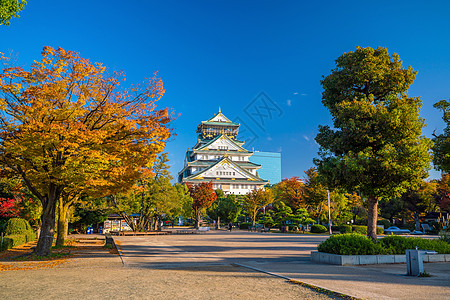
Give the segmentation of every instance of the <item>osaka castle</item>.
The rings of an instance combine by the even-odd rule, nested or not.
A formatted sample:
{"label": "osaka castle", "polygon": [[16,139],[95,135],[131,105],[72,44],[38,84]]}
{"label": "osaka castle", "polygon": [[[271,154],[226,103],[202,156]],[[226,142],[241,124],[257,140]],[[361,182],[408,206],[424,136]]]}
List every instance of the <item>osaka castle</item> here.
{"label": "osaka castle", "polygon": [[240,124],[231,121],[221,113],[220,107],[219,112],[207,121],[202,121],[198,126],[196,132],[198,135],[197,142],[192,149],[188,149],[185,156],[184,167],[178,174],[178,181],[183,183],[192,184],[196,184],[202,182],[213,182],[213,189],[220,189],[226,194],[246,194],[252,190],[256,189],[260,189],[267,185],[269,181],[261,179],[258,175],[258,170],[262,165],[248,161],[254,153],[243,148],[244,142],[237,140]]}

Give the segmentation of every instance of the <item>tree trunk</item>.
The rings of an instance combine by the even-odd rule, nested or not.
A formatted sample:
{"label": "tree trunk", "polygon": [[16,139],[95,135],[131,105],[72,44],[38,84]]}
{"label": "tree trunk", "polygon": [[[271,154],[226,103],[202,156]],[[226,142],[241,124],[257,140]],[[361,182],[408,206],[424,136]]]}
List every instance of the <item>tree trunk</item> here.
{"label": "tree trunk", "polygon": [[369,196],[368,201],[368,217],[367,234],[371,239],[375,241],[377,238],[376,228],[377,223],[378,207],[378,198],[377,198],[373,196]]}
{"label": "tree trunk", "polygon": [[158,231],[162,231],[161,222],[161,217],[159,214],[157,217],[156,215],[157,229]]}
{"label": "tree trunk", "polygon": [[66,202],[64,201],[64,197],[60,197],[58,201],[59,204],[58,211],[57,233],[56,246],[63,246],[66,238],[67,233],[67,229],[66,222],[69,208],[71,203],[70,202]]}
{"label": "tree trunk", "polygon": [[46,200],[43,204],[43,209],[41,217],[41,222],[42,222],[39,239],[36,247],[34,253],[38,256],[49,256],[51,253],[51,249],[53,241],[54,236],[56,208],[56,204],[60,195],[55,193],[50,193]]}
{"label": "tree trunk", "polygon": [[257,208],[254,212],[253,210],[252,219],[252,226],[255,227],[256,221],[256,217],[258,209]]}
{"label": "tree trunk", "polygon": [[420,225],[419,217],[419,213],[415,212],[414,214],[415,226],[415,230],[419,231],[421,230]]}
{"label": "tree trunk", "polygon": [[200,209],[199,209],[195,211],[195,229],[199,229],[200,225],[200,221],[201,215]]}
{"label": "tree trunk", "polygon": [[158,222],[156,214],[153,218],[154,222],[153,223],[153,230],[156,231],[157,231],[157,229],[158,223],[157,225]]}

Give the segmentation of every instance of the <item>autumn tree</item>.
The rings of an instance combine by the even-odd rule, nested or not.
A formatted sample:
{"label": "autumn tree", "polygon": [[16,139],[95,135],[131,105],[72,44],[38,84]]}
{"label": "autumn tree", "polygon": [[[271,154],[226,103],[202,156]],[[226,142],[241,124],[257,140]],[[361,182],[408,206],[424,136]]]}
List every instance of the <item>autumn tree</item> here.
{"label": "autumn tree", "polygon": [[[154,230],[161,230],[160,223],[162,215],[170,215],[181,205],[177,189],[170,183],[171,178],[169,170],[167,153],[162,153],[154,163],[152,170],[152,174],[146,178],[140,179],[127,195],[117,196],[112,196],[111,198],[117,211],[125,220],[134,231],[142,231],[146,230],[152,226]],[[138,215],[134,219],[133,215]]]}
{"label": "autumn tree", "polygon": [[312,167],[305,171],[306,178],[305,179],[305,202],[309,212],[311,216],[312,216],[319,222],[320,217],[325,211],[327,203],[327,191],[320,180],[319,174],[316,169],[317,168]]}
{"label": "autumn tree", "polygon": [[129,89],[121,88],[120,84],[124,77],[120,74],[106,75],[105,68],[100,64],[94,64],[74,53],[60,48],[56,50],[51,47],[44,47],[41,60],[33,63],[29,71],[22,68],[9,66],[5,67],[0,75],[0,105],[2,112],[0,119],[0,163],[22,178],[28,188],[41,202],[43,210],[41,232],[35,251],[37,255],[45,256],[50,254],[54,231],[56,204],[67,189],[89,191],[95,196],[104,196],[126,191],[145,174],[171,134],[168,125],[171,119],[168,110],[156,110],[156,102],[164,92],[162,80],[155,75],[142,84],[133,86]]}
{"label": "autumn tree", "polygon": [[287,179],[284,179],[275,186],[276,194],[278,200],[282,201],[287,204],[293,209],[297,209],[305,206],[305,186],[301,180],[297,177],[292,177]]}
{"label": "autumn tree", "polygon": [[401,199],[404,203],[404,207],[413,215],[415,224],[415,230],[421,230],[420,225],[419,217],[421,213],[425,213],[431,211],[433,207],[434,197],[436,190],[436,185],[433,183],[424,181],[419,187],[415,189],[411,189],[402,194]]}
{"label": "autumn tree", "polygon": [[193,185],[188,185],[189,191],[191,196],[193,200],[192,208],[195,219],[195,228],[199,229],[201,219],[207,208],[211,206],[216,200],[217,196],[214,190],[213,191],[213,186],[212,182],[203,182]]}
{"label": "autumn tree", "polygon": [[10,25],[10,20],[14,17],[19,17],[19,12],[20,12],[24,9],[25,5],[27,2],[27,0],[1,0],[0,3],[0,25]]}
{"label": "autumn tree", "polygon": [[259,210],[264,207],[274,202],[275,197],[271,189],[254,189],[247,194],[243,199],[243,207],[251,217],[253,226],[255,226],[256,222],[256,217]]}
{"label": "autumn tree", "polygon": [[422,136],[424,121],[419,115],[421,100],[417,97],[408,97],[407,92],[417,73],[410,67],[404,68],[397,53],[390,56],[386,48],[365,48],[357,47],[356,51],[345,53],[336,60],[336,68],[320,82],[323,86],[322,101],[333,117],[333,129],[329,126],[320,126],[316,140],[320,146],[319,154],[321,158],[315,160],[319,173],[325,175],[329,187],[341,186],[350,191],[359,191],[368,198],[368,234],[372,239],[376,239],[377,207],[380,198],[399,196],[408,189],[416,187],[427,174],[430,161],[429,150],[431,146],[430,140]]}
{"label": "autumn tree", "polygon": [[440,179],[436,181],[436,185],[435,202],[439,207],[441,211],[446,212],[450,212],[450,174],[446,173],[448,174],[442,174]]}

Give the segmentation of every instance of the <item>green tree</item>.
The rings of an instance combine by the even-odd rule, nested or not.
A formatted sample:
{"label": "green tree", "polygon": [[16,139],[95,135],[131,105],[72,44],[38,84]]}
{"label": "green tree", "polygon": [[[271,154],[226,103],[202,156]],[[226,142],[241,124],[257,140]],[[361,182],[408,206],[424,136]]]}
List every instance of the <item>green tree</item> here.
{"label": "green tree", "polygon": [[24,8],[27,3],[27,0],[1,0],[0,3],[0,25],[10,25],[10,20],[14,17],[19,17],[19,12],[21,12]]}
{"label": "green tree", "polygon": [[191,196],[190,195],[188,187],[184,184],[180,183],[176,183],[178,184],[175,184],[175,188],[176,188],[179,201],[178,211],[173,215],[181,215],[186,218],[191,218],[193,214],[192,206],[193,202],[193,200]]}
{"label": "green tree", "polygon": [[442,100],[434,104],[434,107],[443,111],[443,119],[446,125],[442,134],[438,135],[434,134],[433,143],[434,141],[433,150],[433,163],[436,169],[440,170],[446,173],[450,173],[450,102],[446,100]]}
{"label": "green tree", "polygon": [[130,194],[119,196],[114,196],[111,198],[117,211],[125,220],[134,231],[142,231],[146,230],[153,225],[153,230],[161,230],[160,223],[163,216],[171,216],[177,213],[177,208],[181,207],[178,190],[170,182],[171,178],[169,170],[167,153],[162,153],[154,163],[152,170],[152,176],[138,181]]}
{"label": "green tree", "polygon": [[323,87],[322,102],[332,115],[334,128],[327,126],[320,126],[316,140],[320,146],[319,154],[321,158],[315,160],[319,173],[324,176],[329,187],[341,186],[350,191],[358,190],[368,198],[368,234],[372,239],[376,239],[377,206],[380,198],[399,196],[408,189],[416,187],[422,179],[427,177],[430,160],[429,151],[432,142],[421,135],[424,121],[419,115],[421,100],[417,97],[408,97],[407,92],[417,73],[410,66],[406,69],[402,66],[402,62],[397,54],[390,56],[386,48],[373,49],[357,47],[356,51],[345,53],[336,60],[336,68],[320,82]]}
{"label": "green tree", "polygon": [[209,217],[215,220],[219,223],[221,221],[228,223],[236,221],[242,209],[242,207],[239,202],[236,198],[236,195],[231,194],[225,195],[222,190],[217,189],[216,192],[217,196],[217,200],[207,209],[207,213]]}

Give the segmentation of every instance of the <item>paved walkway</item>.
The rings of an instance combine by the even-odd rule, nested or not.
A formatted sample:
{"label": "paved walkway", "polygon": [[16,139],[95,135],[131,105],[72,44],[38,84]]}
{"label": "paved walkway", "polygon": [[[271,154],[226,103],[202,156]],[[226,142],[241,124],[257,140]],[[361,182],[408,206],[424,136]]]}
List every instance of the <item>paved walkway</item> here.
{"label": "paved walkway", "polygon": [[317,244],[326,239],[326,236],[314,235],[302,235],[255,233],[240,231],[227,232],[223,231],[214,231],[202,234],[138,237],[115,237],[123,253],[125,266],[156,269],[186,269],[196,266],[222,266],[234,264],[255,268],[262,271],[270,272],[306,283],[359,298],[372,299],[450,299],[450,263],[426,263],[424,269],[433,276],[426,278],[421,278],[405,276],[406,270],[406,264],[359,266],[336,266],[310,263],[310,252],[316,249]]}

